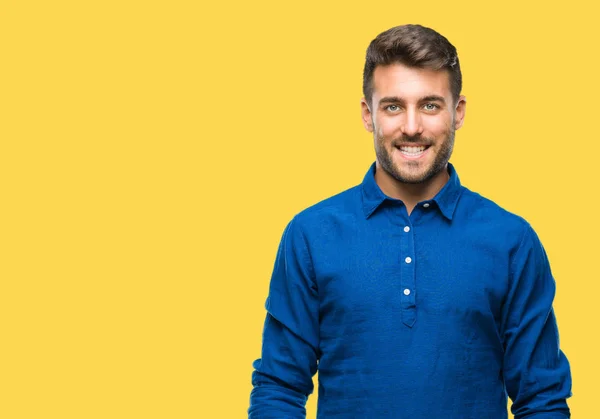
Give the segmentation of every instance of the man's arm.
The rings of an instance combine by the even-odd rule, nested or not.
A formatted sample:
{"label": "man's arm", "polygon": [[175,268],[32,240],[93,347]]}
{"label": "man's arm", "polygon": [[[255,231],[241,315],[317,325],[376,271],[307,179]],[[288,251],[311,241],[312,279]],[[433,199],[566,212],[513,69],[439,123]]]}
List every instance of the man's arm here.
{"label": "man's arm", "polygon": [[504,378],[508,394],[513,402],[512,411],[516,419],[563,419],[571,417],[566,400],[571,394],[571,376],[568,360],[559,348],[559,339],[557,326],[552,305],[555,293],[555,284],[545,252],[536,234],[528,224],[518,248],[512,256],[510,278],[511,283],[509,293],[503,309],[502,325],[505,351],[504,368]]}
{"label": "man's arm", "polygon": [[267,313],[263,333],[262,358],[255,361],[253,365],[255,369],[252,376],[253,389],[250,396],[249,419],[306,418],[305,406],[307,398],[313,391],[312,378],[317,370],[319,338],[319,301],[312,263],[304,237],[294,218],[286,228],[278,250],[266,305]]}

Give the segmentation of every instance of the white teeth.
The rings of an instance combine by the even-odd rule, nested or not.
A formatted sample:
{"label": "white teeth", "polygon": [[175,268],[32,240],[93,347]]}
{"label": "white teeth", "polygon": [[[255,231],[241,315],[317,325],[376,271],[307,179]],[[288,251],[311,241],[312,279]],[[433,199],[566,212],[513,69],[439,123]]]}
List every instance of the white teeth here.
{"label": "white teeth", "polygon": [[425,146],[413,147],[415,146],[411,146],[409,147],[400,147],[400,150],[405,153],[410,154],[418,154],[424,151],[425,150]]}

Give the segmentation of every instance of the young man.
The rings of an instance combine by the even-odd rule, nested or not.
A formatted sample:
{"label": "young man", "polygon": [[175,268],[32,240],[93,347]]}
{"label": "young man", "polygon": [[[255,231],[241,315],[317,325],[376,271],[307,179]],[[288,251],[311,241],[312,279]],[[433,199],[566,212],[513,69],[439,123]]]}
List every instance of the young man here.
{"label": "young man", "polygon": [[515,418],[560,419],[571,417],[566,401],[572,391],[569,363],[559,348],[557,328],[552,306],[556,286],[543,247],[528,222],[462,186],[450,160],[456,131],[464,122],[466,99],[461,94],[461,74],[456,49],[441,34],[419,25],[397,26],[379,35],[368,47],[363,82],[362,117],[365,128],[374,135],[376,159],[361,184],[301,212],[288,224],[279,247],[266,306],[268,312],[264,328],[262,358],[256,361],[248,418],[305,418],[305,401],[313,389],[312,376],[319,370],[318,418],[507,419],[507,394],[512,399]]}

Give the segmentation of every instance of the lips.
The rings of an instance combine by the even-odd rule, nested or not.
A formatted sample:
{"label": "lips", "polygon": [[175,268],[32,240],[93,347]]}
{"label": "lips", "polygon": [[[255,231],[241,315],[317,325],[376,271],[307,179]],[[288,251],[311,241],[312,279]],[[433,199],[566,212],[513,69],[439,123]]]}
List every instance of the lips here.
{"label": "lips", "polygon": [[399,151],[402,156],[409,159],[417,159],[424,155],[427,150],[430,146],[428,145],[416,145],[413,144],[409,145],[399,145],[395,146]]}

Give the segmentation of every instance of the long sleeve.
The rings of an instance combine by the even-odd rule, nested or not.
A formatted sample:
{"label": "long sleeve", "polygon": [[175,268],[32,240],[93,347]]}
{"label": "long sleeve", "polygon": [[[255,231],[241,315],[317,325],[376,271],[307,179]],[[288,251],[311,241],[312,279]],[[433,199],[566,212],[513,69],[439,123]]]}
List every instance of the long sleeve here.
{"label": "long sleeve", "polygon": [[254,362],[252,379],[253,389],[250,396],[249,419],[292,418],[306,418],[305,404],[313,389],[312,378],[317,370],[319,338],[319,300],[310,255],[303,235],[294,219],[286,228],[279,247],[271,280],[269,294],[266,304],[267,313],[263,334],[262,357]]}
{"label": "long sleeve", "polygon": [[505,355],[503,372],[508,395],[513,402],[512,411],[516,419],[563,419],[571,417],[566,400],[571,394],[571,378],[569,362],[559,347],[559,338],[557,325],[552,306],[555,293],[555,284],[545,252],[537,236],[531,227],[527,225],[519,246],[512,256],[510,278],[510,289],[503,309],[502,318]]}

